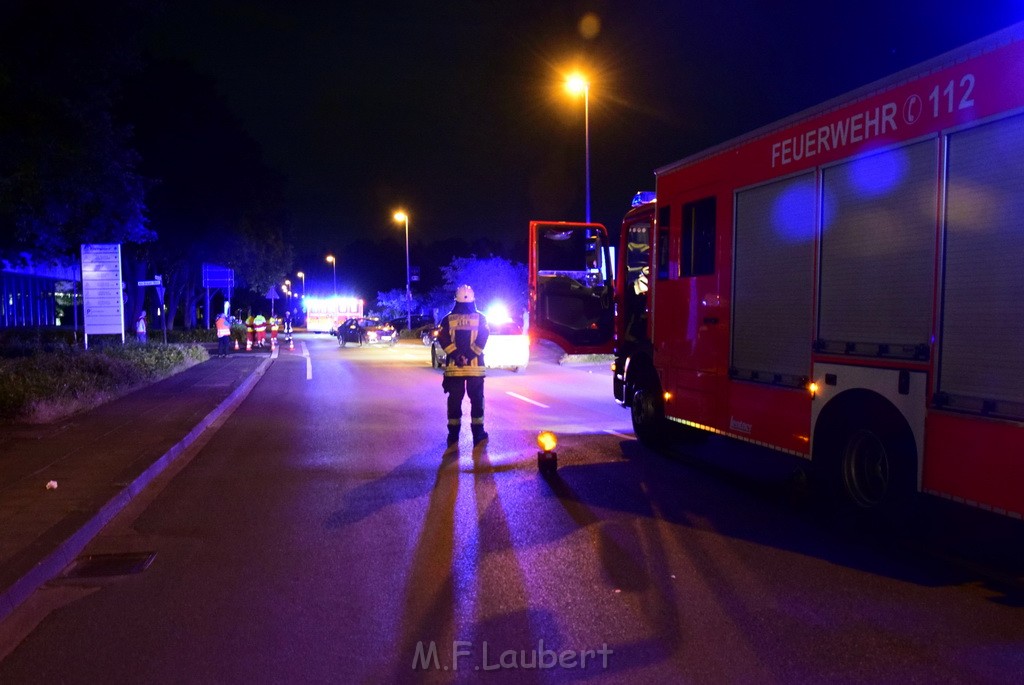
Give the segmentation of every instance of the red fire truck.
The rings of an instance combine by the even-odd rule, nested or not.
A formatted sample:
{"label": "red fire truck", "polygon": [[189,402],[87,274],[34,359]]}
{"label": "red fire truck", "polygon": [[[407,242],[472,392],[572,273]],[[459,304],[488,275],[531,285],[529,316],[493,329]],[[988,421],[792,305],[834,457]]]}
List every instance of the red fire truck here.
{"label": "red fire truck", "polygon": [[1024,515],[1024,23],[736,139],[656,170],[656,195],[640,199],[624,219],[617,241],[617,279],[602,276],[609,253],[605,230],[597,224],[531,223],[530,288],[533,331],[571,348],[614,351],[614,396],[631,414],[637,438],[653,446],[663,439],[667,422],[762,445],[806,459],[817,480],[853,507],[886,510],[922,491],[1020,518]]}

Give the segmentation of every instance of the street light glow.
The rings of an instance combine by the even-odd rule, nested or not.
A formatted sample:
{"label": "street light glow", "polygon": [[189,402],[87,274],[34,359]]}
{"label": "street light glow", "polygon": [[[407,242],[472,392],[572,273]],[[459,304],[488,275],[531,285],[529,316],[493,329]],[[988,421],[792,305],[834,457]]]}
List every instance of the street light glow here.
{"label": "street light glow", "polygon": [[405,233],[406,264],[407,278],[406,287],[407,329],[411,329],[411,274],[409,252],[409,215],[401,210],[399,210],[394,213],[393,217],[396,222],[404,223]]}
{"label": "street light glow", "polygon": [[337,295],[336,274],[336,258],[332,255],[328,255],[325,260],[332,265],[333,273],[333,289],[334,295]]}
{"label": "street light glow", "polygon": [[586,222],[591,223],[590,162],[589,129],[589,97],[590,85],[588,80],[579,72],[575,72],[566,77],[566,87],[569,92],[577,95],[582,93],[584,98],[585,120],[585,184],[586,206]]}
{"label": "street light glow", "polygon": [[575,94],[579,94],[584,93],[589,90],[589,83],[583,75],[577,72],[568,76],[566,80],[566,87],[569,92]]}

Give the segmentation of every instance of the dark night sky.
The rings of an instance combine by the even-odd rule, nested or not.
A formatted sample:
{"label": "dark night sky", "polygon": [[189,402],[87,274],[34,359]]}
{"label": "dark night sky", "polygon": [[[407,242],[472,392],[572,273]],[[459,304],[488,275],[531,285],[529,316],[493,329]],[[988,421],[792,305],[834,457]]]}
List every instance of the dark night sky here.
{"label": "dark night sky", "polygon": [[[844,2],[717,0],[705,2],[538,2],[534,0],[376,3],[356,2],[244,2],[240,0],[173,1],[152,41],[158,54],[184,58],[215,81],[224,99],[264,151],[268,162],[288,178],[299,249],[330,249],[360,237],[401,230],[390,218],[400,204],[410,213],[412,242],[460,234],[493,236],[509,244],[522,238],[529,219],[584,219],[583,100],[572,100],[561,86],[564,69],[575,62],[591,69],[591,166],[594,221],[617,224],[635,191],[653,187],[653,170],[696,151],[798,111],[1024,19],[1021,0]],[[591,39],[580,34],[579,21],[589,11],[600,19],[600,32]]]}

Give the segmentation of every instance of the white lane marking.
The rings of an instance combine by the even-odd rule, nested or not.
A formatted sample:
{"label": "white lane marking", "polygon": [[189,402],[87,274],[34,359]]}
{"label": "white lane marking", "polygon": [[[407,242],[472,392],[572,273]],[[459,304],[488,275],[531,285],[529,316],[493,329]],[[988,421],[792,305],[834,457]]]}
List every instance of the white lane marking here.
{"label": "white lane marking", "polygon": [[300,343],[302,351],[302,355],[306,361],[306,380],[312,380],[312,364],[310,355],[307,347],[305,341],[301,341]]}
{"label": "white lane marking", "polygon": [[614,436],[629,440],[635,439],[635,436],[631,435],[627,435],[610,429],[604,429],[604,433],[605,432]]}
{"label": "white lane marking", "polygon": [[518,394],[510,391],[506,391],[507,395],[542,408],[550,408],[549,405],[543,404]]}

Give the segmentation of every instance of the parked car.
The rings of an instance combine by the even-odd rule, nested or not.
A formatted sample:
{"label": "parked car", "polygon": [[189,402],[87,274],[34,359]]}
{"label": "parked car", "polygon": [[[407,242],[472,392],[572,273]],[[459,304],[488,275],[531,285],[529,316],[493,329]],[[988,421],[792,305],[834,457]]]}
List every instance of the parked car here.
{"label": "parked car", "polygon": [[[428,314],[413,314],[413,327],[410,331],[415,331],[417,336],[422,336],[424,331],[428,331],[434,327],[434,317]],[[400,317],[391,319],[391,326],[399,333],[407,329],[409,323],[408,316],[398,316]]]}
{"label": "parked car", "polygon": [[[529,359],[529,339],[518,324],[512,321],[502,321],[495,323],[489,323],[489,335],[484,354],[485,368],[505,368],[516,371],[527,366]],[[430,335],[431,363],[433,368],[443,368],[446,363],[447,355],[438,341],[439,326],[432,328]]]}
{"label": "parked car", "polygon": [[440,326],[433,326],[424,329],[421,334],[421,340],[424,346],[431,346],[433,341],[436,340],[440,330]]}
{"label": "parked car", "polygon": [[358,345],[379,344],[395,345],[399,334],[390,323],[369,317],[349,318],[338,327],[337,334],[339,345],[343,347],[350,343]]}

